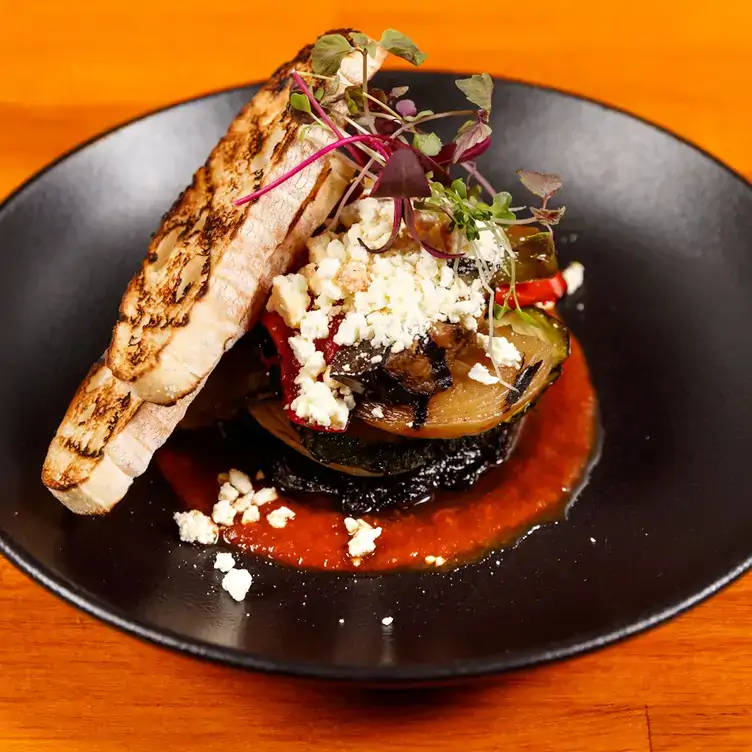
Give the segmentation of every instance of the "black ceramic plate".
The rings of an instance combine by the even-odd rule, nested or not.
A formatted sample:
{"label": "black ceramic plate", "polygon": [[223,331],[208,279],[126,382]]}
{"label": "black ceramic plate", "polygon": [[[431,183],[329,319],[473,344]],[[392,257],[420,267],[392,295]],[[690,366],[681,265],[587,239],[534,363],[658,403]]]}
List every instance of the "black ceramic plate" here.
{"label": "black ceramic plate", "polygon": [[[601,462],[567,520],[536,531],[514,548],[450,573],[403,573],[371,578],[306,572],[249,560],[257,582],[244,605],[222,593],[211,565],[215,552],[179,544],[171,514],[178,503],[156,470],[142,478],[108,518],[89,519],[72,516],[41,487],[38,473],[48,442],[79,380],[105,347],[123,289],[140,262],[152,230],[253,89],[224,92],[159,112],[108,134],[63,159],[24,186],[0,210],[0,339],[3,365],[0,369],[0,549],[39,582],[87,611],[138,636],[196,655],[263,670],[321,677],[382,681],[439,679],[488,673],[571,655],[621,638],[673,615],[716,590],[750,565],[752,524],[748,489],[752,487],[752,336],[752,192],[748,184],[713,159],[667,133],[614,110],[553,91],[499,81],[494,108],[495,145],[481,164],[497,187],[515,187],[517,167],[557,172],[564,176],[567,213],[560,232],[563,258],[586,263],[586,291],[565,305],[566,318],[584,345],[600,398],[605,440]],[[399,75],[420,102],[460,100],[451,77],[438,74]],[[388,614],[395,618],[389,630],[380,621]]]}

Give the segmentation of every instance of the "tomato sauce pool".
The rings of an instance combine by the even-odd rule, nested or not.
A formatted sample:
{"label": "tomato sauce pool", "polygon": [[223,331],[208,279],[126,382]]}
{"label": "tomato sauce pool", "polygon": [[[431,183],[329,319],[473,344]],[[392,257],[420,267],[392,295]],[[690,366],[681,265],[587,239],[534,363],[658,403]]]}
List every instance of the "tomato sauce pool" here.
{"label": "tomato sauce pool", "polygon": [[[439,494],[433,501],[404,510],[365,517],[370,524],[383,528],[374,553],[357,562],[347,555],[347,535],[343,512],[285,497],[261,507],[262,517],[259,523],[224,528],[223,539],[245,551],[296,567],[342,571],[381,571],[404,567],[454,566],[476,558],[493,548],[511,543],[543,521],[562,516],[574,492],[581,488],[595,454],[594,447],[597,434],[597,402],[580,345],[572,338],[572,351],[561,375],[527,415],[512,453],[504,464],[487,472],[470,491]],[[187,507],[209,512],[217,497],[217,474],[237,465],[218,447],[201,447],[190,441],[190,433],[174,439],[157,455],[159,468]],[[279,506],[288,506],[297,515],[282,529],[265,523],[264,516]]]}

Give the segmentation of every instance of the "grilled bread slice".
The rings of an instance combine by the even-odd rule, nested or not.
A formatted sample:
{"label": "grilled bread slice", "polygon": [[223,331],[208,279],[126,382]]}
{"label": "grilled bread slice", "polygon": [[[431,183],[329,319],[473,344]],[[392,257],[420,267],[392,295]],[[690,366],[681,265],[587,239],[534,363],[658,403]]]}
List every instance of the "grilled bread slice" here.
{"label": "grilled bread slice", "polygon": [[[150,245],[146,260],[126,291],[107,356],[107,364],[117,378],[131,383],[135,394],[147,401],[169,406],[195,389],[214,367],[224,351],[240,337],[263,302],[267,281],[289,265],[289,260],[279,258],[277,248],[298,221],[304,199],[316,189],[330,168],[328,160],[321,159],[254,203],[236,208],[232,201],[255,190],[295,167],[320,148],[309,139],[301,141],[299,129],[288,106],[290,70],[310,71],[311,46],[306,48],[291,62],[281,67],[238,117],[166,217]],[[359,53],[344,60],[340,71],[341,87],[362,80],[362,59]],[[370,59],[370,73],[375,72],[383,58]]]}
{"label": "grilled bread slice", "polygon": [[[229,172],[225,177],[219,172],[218,151],[227,156],[233,148],[249,171],[254,158],[264,150],[265,138],[260,129],[280,119],[296,136],[274,134],[275,145],[271,148],[273,166],[294,165],[312,148],[297,139],[297,127],[284,113],[290,84],[285,81],[291,69],[306,66],[311,48],[306,48],[292,61],[280,68],[233,124],[188,188],[165,218],[142,269],[129,287],[123,302],[124,310],[142,311],[140,323],[132,333],[134,343],[126,362],[109,352],[91,370],[79,388],[51,444],[42,470],[42,482],[72,511],[83,514],[105,514],[125,495],[134,477],[144,472],[153,454],[171,434],[219,358],[252,323],[266,301],[273,276],[290,270],[314,230],[321,224],[343,194],[353,172],[339,157],[326,158],[297,175],[281,199],[276,212],[259,215],[248,210],[232,218],[232,201],[244,192],[242,170],[226,162]],[[141,334],[152,329],[167,331],[166,343],[178,342],[165,363],[160,350],[147,353]],[[152,371],[145,370],[146,381],[122,379],[109,363],[130,367],[142,366],[149,353],[153,356]],[[138,388],[145,383],[157,384],[166,404],[146,401]],[[344,60],[341,71],[357,79],[353,60]],[[129,320],[123,319],[116,328],[112,343],[118,342]],[[263,184],[277,174],[261,171],[254,184]],[[216,241],[223,251],[217,254],[209,240]],[[212,354],[204,358],[199,351],[206,346]],[[241,149],[238,133],[247,134]],[[192,369],[177,355],[186,354]],[[270,111],[261,108],[259,101],[275,108]],[[163,306],[158,305],[158,294],[164,293]],[[194,387],[187,391],[188,372]],[[169,285],[177,285],[170,299]],[[228,138],[233,146],[222,146]]]}

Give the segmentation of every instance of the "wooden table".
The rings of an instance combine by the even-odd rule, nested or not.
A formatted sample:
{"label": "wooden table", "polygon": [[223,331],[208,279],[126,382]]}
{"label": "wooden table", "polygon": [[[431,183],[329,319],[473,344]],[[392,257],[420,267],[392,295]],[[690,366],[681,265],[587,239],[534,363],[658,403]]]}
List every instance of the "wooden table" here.
{"label": "wooden table", "polygon": [[[219,744],[222,749],[303,750],[541,750],[583,752],[752,749],[752,578],[748,577],[674,622],[620,645],[583,658],[455,690],[374,694],[247,674],[189,660],[127,638],[64,605],[3,562],[0,566],[0,748],[1,752],[198,750]],[[739,0],[634,0],[609,7],[600,0],[561,0],[555,3],[392,2],[342,4],[328,0],[263,4],[225,0],[133,0],[129,3],[45,0],[0,0],[0,196],[5,194],[60,153],[112,125],[169,102],[263,77],[281,60],[322,29],[355,24],[374,34],[391,25],[411,34],[430,55],[428,66],[494,73],[556,86],[614,103],[668,127],[708,149],[740,171],[752,176],[752,4]]]}

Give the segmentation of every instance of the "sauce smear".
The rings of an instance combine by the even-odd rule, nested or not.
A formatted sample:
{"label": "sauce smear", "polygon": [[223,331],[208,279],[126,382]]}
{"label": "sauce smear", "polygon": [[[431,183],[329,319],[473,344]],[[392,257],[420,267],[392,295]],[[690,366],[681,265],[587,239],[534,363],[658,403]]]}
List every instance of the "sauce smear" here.
{"label": "sauce smear", "polygon": [[[285,497],[261,507],[261,520],[254,524],[238,524],[223,531],[225,540],[250,553],[298,567],[344,571],[378,571],[408,567],[429,567],[425,557],[441,557],[449,567],[476,558],[490,549],[511,542],[538,523],[563,514],[572,492],[581,484],[593,455],[596,428],[596,400],[581,347],[572,337],[572,352],[559,379],[552,385],[526,417],[513,452],[504,464],[486,473],[470,491],[439,494],[433,502],[388,514],[364,516],[368,522],[383,529],[374,553],[357,563],[347,555],[348,536],[341,511]],[[188,508],[195,508],[209,513],[218,496],[217,473],[236,467],[248,471],[249,448],[196,444],[190,433],[175,437],[157,456],[158,466]],[[283,529],[274,528],[266,522],[265,516],[279,506],[287,506],[297,514]]]}

